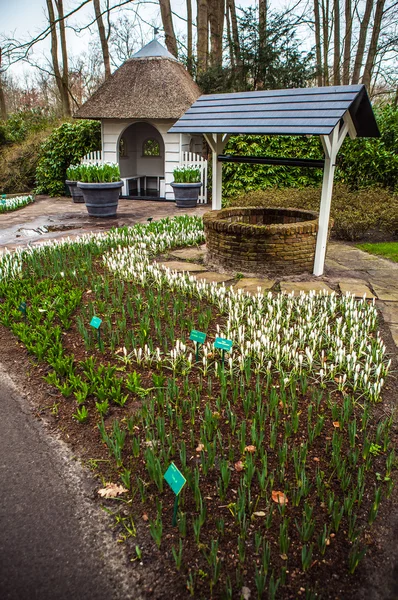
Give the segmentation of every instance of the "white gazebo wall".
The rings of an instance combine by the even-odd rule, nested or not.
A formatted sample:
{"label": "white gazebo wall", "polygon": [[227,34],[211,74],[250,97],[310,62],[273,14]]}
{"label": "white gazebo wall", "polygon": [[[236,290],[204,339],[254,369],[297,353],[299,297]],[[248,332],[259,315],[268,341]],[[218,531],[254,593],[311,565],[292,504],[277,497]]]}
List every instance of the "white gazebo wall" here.
{"label": "white gazebo wall", "polygon": [[119,162],[118,151],[118,145],[119,139],[124,130],[130,125],[134,123],[148,123],[156,128],[162,137],[164,142],[165,154],[164,160],[165,188],[165,195],[166,199],[174,200],[174,195],[170,184],[173,180],[173,170],[180,165],[180,159],[181,155],[180,146],[180,134],[170,134],[168,131],[174,122],[168,120],[160,121],[154,121],[150,120],[144,121],[138,121],[116,120],[110,119],[102,121],[102,154],[104,162],[113,162],[120,163],[121,170],[123,167],[123,158]]}

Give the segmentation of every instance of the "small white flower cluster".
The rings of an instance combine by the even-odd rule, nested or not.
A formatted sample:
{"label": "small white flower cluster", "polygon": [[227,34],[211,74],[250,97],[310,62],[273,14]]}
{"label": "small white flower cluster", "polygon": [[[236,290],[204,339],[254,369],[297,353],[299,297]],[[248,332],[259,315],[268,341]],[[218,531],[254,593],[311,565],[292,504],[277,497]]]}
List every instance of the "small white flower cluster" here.
{"label": "small white flower cluster", "polygon": [[25,206],[35,201],[32,195],[28,195],[26,196],[19,196],[8,198],[0,198],[0,213],[5,212],[12,211]]}
{"label": "small white flower cluster", "polygon": [[[298,296],[282,294],[275,295],[258,293],[254,296],[239,290],[199,280],[195,277],[170,270],[157,263],[152,263],[144,244],[112,250],[103,257],[108,268],[119,276],[160,290],[164,287],[215,304],[226,319],[222,329],[217,325],[218,336],[234,340],[233,352],[228,358],[229,369],[244,370],[248,362],[255,373],[268,372],[272,369],[285,374],[288,381],[291,375],[300,375],[305,369],[322,387],[328,382],[334,382],[340,390],[360,391],[373,400],[378,400],[391,363],[385,359],[386,347],[378,334],[373,334],[377,324],[377,310],[375,304],[364,299],[357,301],[353,296],[311,292],[307,296],[303,293]],[[181,368],[186,371],[192,363],[191,350],[177,339],[176,346],[170,352],[170,356],[162,357],[159,348],[151,353],[150,362],[156,361],[168,365],[174,370]],[[206,375],[211,364],[216,368],[212,341],[206,341],[201,350],[203,371]]]}

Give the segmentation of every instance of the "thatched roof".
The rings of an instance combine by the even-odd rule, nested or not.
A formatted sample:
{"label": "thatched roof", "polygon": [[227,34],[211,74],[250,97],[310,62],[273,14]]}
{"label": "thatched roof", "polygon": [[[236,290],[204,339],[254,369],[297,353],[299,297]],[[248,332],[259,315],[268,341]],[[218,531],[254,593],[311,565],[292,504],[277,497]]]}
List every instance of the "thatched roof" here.
{"label": "thatched roof", "polygon": [[159,42],[153,40],[128,60],[118,69],[100,87],[80,108],[74,116],[78,118],[95,119],[179,119],[186,110],[196,101],[200,94],[200,90],[182,64],[177,61]]}

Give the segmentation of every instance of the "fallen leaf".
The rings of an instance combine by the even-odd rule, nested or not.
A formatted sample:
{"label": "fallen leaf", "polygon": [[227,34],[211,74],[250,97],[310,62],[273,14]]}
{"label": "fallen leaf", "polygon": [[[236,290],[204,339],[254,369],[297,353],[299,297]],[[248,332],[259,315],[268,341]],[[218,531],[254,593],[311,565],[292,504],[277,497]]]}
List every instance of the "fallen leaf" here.
{"label": "fallen leaf", "polygon": [[142,519],[146,522],[150,519],[149,518],[147,514],[145,513],[142,515]]}
{"label": "fallen leaf", "polygon": [[105,487],[99,490],[98,489],[98,494],[103,497],[106,498],[114,498],[124,493],[128,492],[129,491],[125,488],[116,484],[112,483],[107,483]]}
{"label": "fallen leaf", "polygon": [[285,554],[281,554],[280,557],[282,560],[287,560],[288,558],[289,557]]}
{"label": "fallen leaf", "polygon": [[241,594],[244,600],[249,600],[251,596],[251,591],[248,587],[244,586],[243,588],[242,586]]}
{"label": "fallen leaf", "polygon": [[249,445],[245,447],[245,452],[252,453],[256,452],[256,446],[252,445]]}
{"label": "fallen leaf", "polygon": [[313,460],[316,462],[320,462],[320,459],[318,457],[314,457]]}
{"label": "fallen leaf", "polygon": [[274,491],[273,489],[272,494],[272,500],[277,503],[283,505],[287,504],[288,502],[288,500],[286,496],[283,492],[279,491]]}
{"label": "fallen leaf", "polygon": [[197,451],[198,453],[204,450],[204,444],[200,443],[199,443],[196,449],[196,453]]}
{"label": "fallen leaf", "polygon": [[235,469],[237,472],[241,472],[244,468],[244,463],[241,461],[239,461],[235,463]]}
{"label": "fallen leaf", "polygon": [[267,514],[263,511],[257,511],[253,513],[254,516],[263,517],[267,516],[265,515]]}
{"label": "fallen leaf", "polygon": [[336,422],[333,422],[333,426],[336,428],[339,428],[340,427],[340,423],[338,421],[334,421]]}

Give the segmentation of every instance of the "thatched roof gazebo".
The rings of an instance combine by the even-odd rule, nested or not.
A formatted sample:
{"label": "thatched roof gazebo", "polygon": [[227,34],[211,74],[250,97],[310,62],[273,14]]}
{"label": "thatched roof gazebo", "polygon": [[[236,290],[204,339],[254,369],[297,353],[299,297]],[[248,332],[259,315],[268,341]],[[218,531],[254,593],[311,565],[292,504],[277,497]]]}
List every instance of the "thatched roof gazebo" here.
{"label": "thatched roof gazebo", "polygon": [[123,195],[134,197],[163,197],[173,199],[172,189],[169,185],[173,178],[173,169],[181,163],[181,156],[184,151],[202,152],[202,136],[183,135],[168,133],[169,129],[200,96],[200,90],[184,66],[155,39],[154,39],[116,70],[80,108],[75,114],[75,118],[96,119],[101,121],[102,129],[102,161],[107,162],[118,162],[125,185],[123,191]]}

